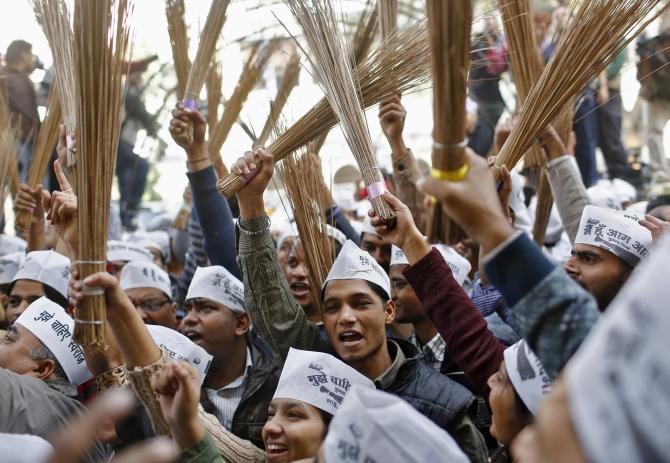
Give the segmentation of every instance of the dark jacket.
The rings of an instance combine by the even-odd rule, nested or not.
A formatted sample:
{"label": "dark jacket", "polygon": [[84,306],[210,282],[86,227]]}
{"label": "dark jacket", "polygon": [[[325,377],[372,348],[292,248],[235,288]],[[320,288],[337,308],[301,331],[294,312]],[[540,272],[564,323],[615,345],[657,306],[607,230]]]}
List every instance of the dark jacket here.
{"label": "dark jacket", "polygon": [[[281,369],[269,354],[270,350],[258,336],[250,337],[248,344],[252,359],[252,365],[245,379],[242,399],[235,412],[231,431],[237,436],[250,441],[259,448],[264,448],[261,432],[263,427],[267,420],[268,407],[277,387]],[[201,395],[201,404],[207,412],[216,415],[216,410],[204,389]]]}
{"label": "dark jacket", "polygon": [[392,384],[384,390],[390,393],[399,396],[443,429],[449,429],[449,425],[463,416],[475,402],[474,396],[466,388],[444,375],[434,370],[421,361],[421,356],[417,348],[408,341],[393,339],[401,348],[406,358]]}
{"label": "dark jacket", "polygon": [[13,122],[19,129],[20,141],[25,142],[29,139],[33,140],[40,124],[39,116],[37,110],[37,101],[36,92],[33,84],[28,75],[24,73],[19,73],[8,67],[0,69],[0,87],[3,92],[11,113]]}

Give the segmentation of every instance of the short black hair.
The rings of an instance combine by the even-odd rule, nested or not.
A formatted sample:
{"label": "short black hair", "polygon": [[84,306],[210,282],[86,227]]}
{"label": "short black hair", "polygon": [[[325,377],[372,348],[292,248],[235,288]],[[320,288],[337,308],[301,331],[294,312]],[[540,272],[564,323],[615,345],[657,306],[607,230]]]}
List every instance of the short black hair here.
{"label": "short black hair", "polygon": [[60,381],[70,382],[61,364],[49,348],[38,338],[38,346],[31,350],[29,354],[32,360],[43,360],[45,359],[53,361],[55,365],[54,374]]}
{"label": "short black hair", "polygon": [[[63,308],[67,310],[68,306],[68,299],[59,292],[50,286],[40,282],[42,286],[46,298],[50,300],[58,305]],[[18,280],[15,280],[9,284],[7,290],[7,294],[11,294],[14,286]]]}
{"label": "short black hair", "polygon": [[32,53],[32,45],[28,42],[24,40],[16,40],[11,42],[7,49],[5,60],[7,64],[12,64],[18,62],[23,54],[26,52]]}

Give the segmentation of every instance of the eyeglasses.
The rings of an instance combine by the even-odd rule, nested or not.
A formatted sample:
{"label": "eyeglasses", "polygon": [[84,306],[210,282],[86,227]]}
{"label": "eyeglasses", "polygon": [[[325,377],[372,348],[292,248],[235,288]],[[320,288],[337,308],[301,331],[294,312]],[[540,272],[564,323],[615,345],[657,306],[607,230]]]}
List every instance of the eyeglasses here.
{"label": "eyeglasses", "polygon": [[7,300],[7,304],[8,308],[18,308],[24,300],[28,304],[28,306],[43,296],[36,295],[28,296],[24,297],[15,295],[10,295]]}
{"label": "eyeglasses", "polygon": [[166,299],[162,301],[151,300],[143,301],[139,302],[131,301],[135,307],[141,309],[146,312],[156,312],[160,310],[166,304],[170,303],[171,301]]}

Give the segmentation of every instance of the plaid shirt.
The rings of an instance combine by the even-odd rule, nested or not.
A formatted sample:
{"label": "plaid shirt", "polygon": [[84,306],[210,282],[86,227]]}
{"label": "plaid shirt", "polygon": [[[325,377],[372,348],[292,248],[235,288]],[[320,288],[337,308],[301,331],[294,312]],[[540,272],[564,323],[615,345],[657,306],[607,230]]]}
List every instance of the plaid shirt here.
{"label": "plaid shirt", "polygon": [[444,362],[446,350],[446,344],[442,336],[438,333],[427,343],[422,346],[415,333],[412,336],[411,341],[423,354],[423,360],[426,365],[439,372],[441,371],[442,363]]}
{"label": "plaid shirt", "polygon": [[511,322],[511,312],[505,303],[502,295],[496,287],[491,284],[484,286],[481,284],[481,280],[478,276],[473,284],[470,296],[475,306],[479,311],[483,319],[496,312],[504,322],[508,324]]}

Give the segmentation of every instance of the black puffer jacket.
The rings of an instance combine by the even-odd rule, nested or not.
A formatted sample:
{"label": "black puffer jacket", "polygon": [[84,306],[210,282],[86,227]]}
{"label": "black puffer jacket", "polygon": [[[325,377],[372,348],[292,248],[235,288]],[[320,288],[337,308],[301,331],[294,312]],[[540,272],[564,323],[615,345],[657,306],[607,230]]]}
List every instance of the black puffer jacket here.
{"label": "black puffer jacket", "polygon": [[[447,429],[452,422],[459,419],[468,411],[475,401],[473,394],[464,387],[451,379],[437,372],[423,363],[417,348],[409,342],[397,339],[393,339],[401,348],[406,358],[393,383],[385,390],[404,399],[443,429]],[[389,343],[389,349],[393,348],[393,343]],[[396,352],[390,352],[393,358]]]}
{"label": "black puffer jacket", "polygon": [[[241,401],[234,415],[231,430],[236,436],[250,441],[259,448],[264,448],[261,432],[263,427],[267,420],[268,407],[276,389],[281,371],[280,367],[271,357],[269,348],[258,336],[252,336],[248,342],[253,364],[245,380],[243,393]],[[216,409],[203,389],[201,396],[201,404],[206,411],[216,416]]]}

